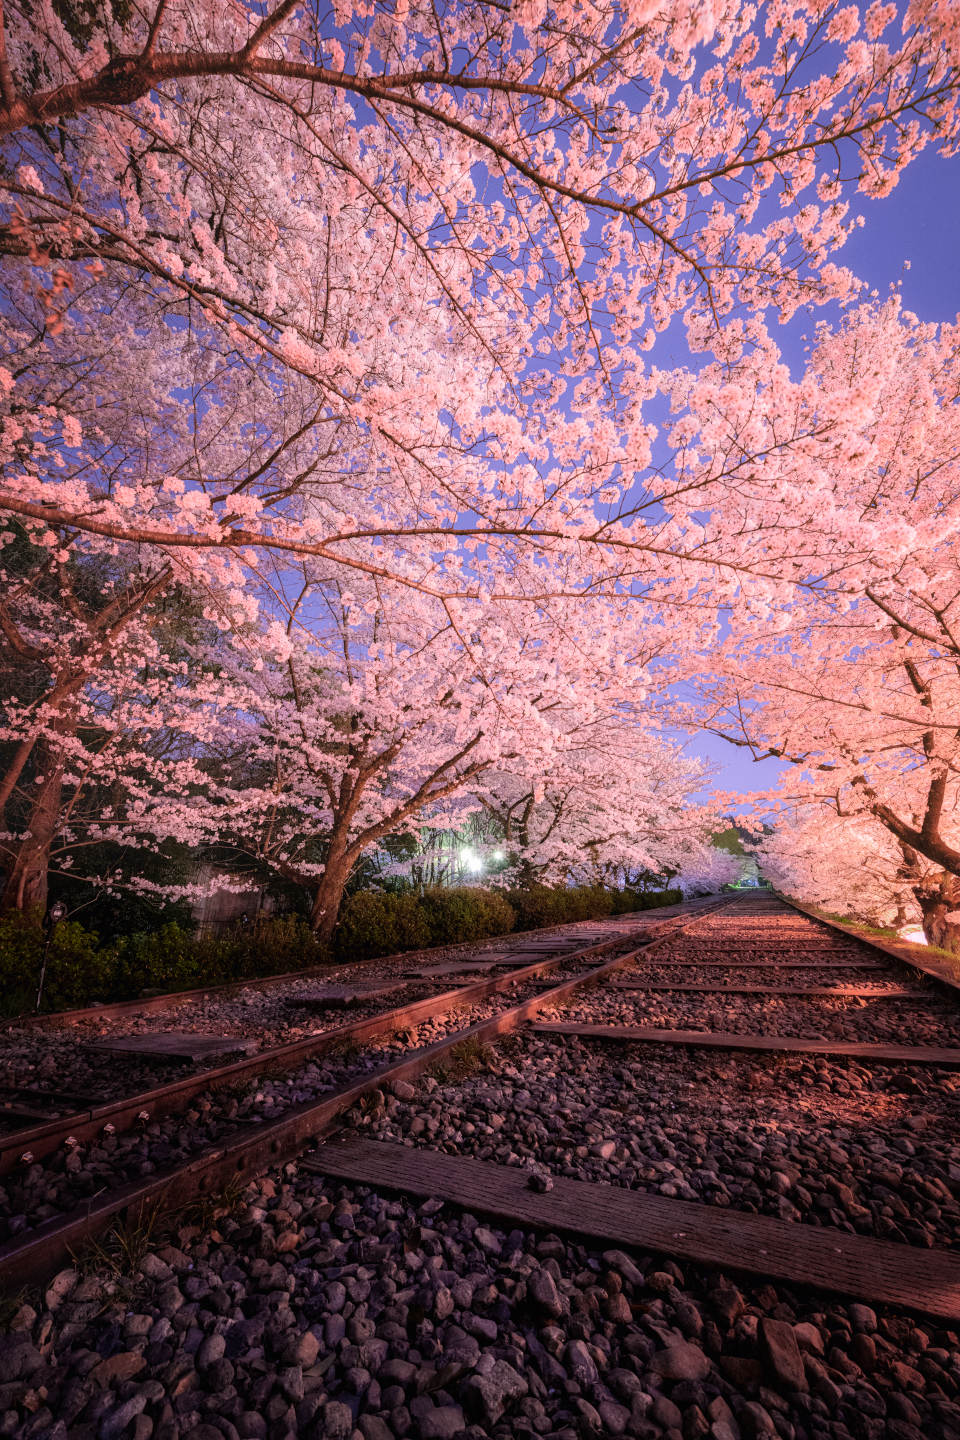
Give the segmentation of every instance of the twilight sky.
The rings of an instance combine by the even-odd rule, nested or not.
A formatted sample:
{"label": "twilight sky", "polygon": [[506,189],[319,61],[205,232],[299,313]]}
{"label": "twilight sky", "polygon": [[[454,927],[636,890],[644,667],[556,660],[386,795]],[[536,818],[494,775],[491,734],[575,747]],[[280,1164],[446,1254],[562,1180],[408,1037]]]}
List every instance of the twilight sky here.
{"label": "twilight sky", "polygon": [[[892,283],[900,282],[905,306],[925,321],[953,320],[960,311],[960,157],[945,160],[928,151],[902,174],[897,188],[884,200],[856,199],[865,222],[835,259],[846,265],[883,295]],[[687,750],[714,760],[720,767],[715,783],[722,789],[746,791],[774,784],[779,768],[778,761],[753,762],[747,753],[716,737],[697,736],[688,741]],[[826,310],[804,317],[798,335],[829,314]],[[801,357],[801,347],[784,344],[785,353],[795,352],[795,364]]]}

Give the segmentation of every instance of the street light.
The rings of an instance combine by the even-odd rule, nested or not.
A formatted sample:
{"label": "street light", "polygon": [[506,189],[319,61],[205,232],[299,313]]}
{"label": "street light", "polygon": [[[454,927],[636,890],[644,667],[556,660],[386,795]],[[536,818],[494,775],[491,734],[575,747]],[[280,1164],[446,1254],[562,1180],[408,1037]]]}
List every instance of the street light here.
{"label": "street light", "polygon": [[45,937],[42,954],[42,962],[35,1008],[36,1013],[40,1010],[50,947],[56,926],[64,919],[67,913],[66,905],[58,900],[50,908],[44,920]]}

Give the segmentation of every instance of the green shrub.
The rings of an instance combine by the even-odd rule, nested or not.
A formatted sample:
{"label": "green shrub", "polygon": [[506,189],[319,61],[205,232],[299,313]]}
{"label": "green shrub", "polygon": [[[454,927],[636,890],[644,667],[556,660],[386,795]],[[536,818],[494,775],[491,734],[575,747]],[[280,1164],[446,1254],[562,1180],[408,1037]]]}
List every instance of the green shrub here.
{"label": "green shrub", "polygon": [[[50,939],[43,995],[43,1009],[63,1009],[85,1004],[88,998],[105,998],[112,990],[116,970],[116,955],[110,950],[98,951],[96,934],[86,931],[76,922],[64,921],[56,926]],[[11,911],[0,915],[0,977],[3,1011],[10,1015],[32,1010],[35,1006],[44,951],[45,933],[37,915]]]}
{"label": "green shrub", "polygon": [[656,892],[643,892],[626,889],[614,891],[598,885],[578,887],[533,886],[528,889],[509,892],[509,901],[517,916],[517,928],[525,930],[562,924],[580,920],[598,919],[613,913],[624,913],[680,903],[683,893],[679,890],[667,890]]}
{"label": "green shrub", "polygon": [[342,907],[334,944],[339,959],[362,959],[408,949],[424,948],[431,944],[429,922],[417,896],[411,893],[402,894],[361,891],[349,897]]}
{"label": "green shrub", "polygon": [[240,975],[244,976],[291,971],[317,966],[332,958],[304,918],[298,915],[287,915],[263,920],[249,930],[238,931],[238,941],[242,954]]}
{"label": "green shrub", "polygon": [[335,940],[336,955],[342,959],[360,959],[407,950],[483,939],[513,930],[515,917],[511,906],[500,892],[476,887],[433,888],[422,894],[360,891],[349,897],[342,909]]}
{"label": "green shrub", "polygon": [[[297,916],[264,920],[248,929],[198,937],[174,922],[152,932],[136,932],[107,947],[98,946],[98,936],[75,922],[61,921],[52,934],[44,987],[43,1010],[83,1007],[95,1000],[111,1001],[136,997],[144,991],[186,989],[316,966],[326,958],[325,950],[305,922]],[[38,917],[14,911],[0,916],[0,1010],[10,1015],[31,1011],[35,1004],[43,952],[44,932]]]}
{"label": "green shrub", "polygon": [[626,889],[614,892],[614,913],[627,913],[652,909],[683,903],[683,892],[678,887],[655,892]]}
{"label": "green shrub", "polygon": [[118,983],[123,994],[134,995],[145,989],[181,989],[303,969],[321,963],[326,956],[320,943],[302,918],[293,916],[263,920],[247,928],[195,936],[174,922],[149,933],[139,932],[121,941]]}
{"label": "green shrub", "polygon": [[474,941],[509,932],[514,928],[515,914],[512,907],[501,892],[477,887],[437,888],[427,891],[421,898],[420,903],[428,921],[431,945],[440,945]]}
{"label": "green shrub", "polygon": [[537,885],[524,890],[510,892],[509,900],[517,915],[517,924],[519,929],[533,929],[600,917],[612,913],[614,905],[612,892],[600,886],[582,887],[553,887]]}
{"label": "green shrub", "polygon": [[[42,1008],[52,1010],[136,997],[144,991],[187,989],[312,967],[330,958],[302,917],[290,916],[263,920],[249,927],[196,936],[179,923],[169,923],[152,932],[136,932],[101,948],[97,934],[72,921],[61,921],[51,936]],[[537,886],[510,894],[480,887],[436,888],[423,894],[358,891],[344,903],[334,947],[339,959],[360,959],[431,946],[477,941],[518,929],[532,929],[680,902],[680,890],[655,892],[611,891],[601,887],[557,888]],[[0,915],[0,1012],[11,1015],[33,1010],[46,938],[38,916],[13,911]]]}

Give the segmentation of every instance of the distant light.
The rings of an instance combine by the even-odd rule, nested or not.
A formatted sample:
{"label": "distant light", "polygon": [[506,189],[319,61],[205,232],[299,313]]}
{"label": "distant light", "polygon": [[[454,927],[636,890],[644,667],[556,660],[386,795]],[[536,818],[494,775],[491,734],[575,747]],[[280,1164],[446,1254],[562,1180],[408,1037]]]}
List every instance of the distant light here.
{"label": "distant light", "polygon": [[493,860],[498,862],[504,860],[505,856],[504,852],[499,849],[493,852],[492,857]]}
{"label": "distant light", "polygon": [[467,869],[473,871],[479,871],[483,869],[483,860],[473,851],[468,849],[463,851],[461,855],[462,862]]}

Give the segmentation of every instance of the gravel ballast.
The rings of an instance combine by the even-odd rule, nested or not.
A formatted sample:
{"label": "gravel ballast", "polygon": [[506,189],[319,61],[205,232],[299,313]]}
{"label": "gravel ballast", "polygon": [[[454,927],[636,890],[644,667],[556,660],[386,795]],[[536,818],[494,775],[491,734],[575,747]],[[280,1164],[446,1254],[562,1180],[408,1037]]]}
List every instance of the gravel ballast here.
{"label": "gravel ballast", "polygon": [[289,1170],[249,1186],[237,1211],[179,1227],[170,1244],[152,1249],[116,1280],[101,1271],[61,1273],[35,1302],[19,1305],[0,1356],[0,1435],[85,1440],[307,1437],[311,1440],[477,1440],[540,1436],[547,1440],[623,1435],[648,1440],[960,1440],[958,1333],[889,1311],[719,1275],[641,1253],[598,1249],[553,1235],[503,1227],[438,1201],[414,1203],[359,1186],[331,1186]]}
{"label": "gravel ballast", "polygon": [[[69,1440],[288,1440],[513,1440],[601,1440],[960,1440],[960,1336],[945,1323],[632,1250],[628,1253],[505,1223],[439,1200],[417,1201],[288,1166],[160,1224],[129,1224],[42,1288],[8,1304],[0,1347],[0,1435]],[[531,1169],[547,1188],[551,1173],[925,1247],[960,1245],[960,1144],[955,1136],[960,1074],[933,1067],[903,1067],[799,1055],[763,1056],[660,1045],[612,1044],[520,1032],[488,1047],[469,1046],[444,1069],[376,1090],[342,1122],[364,1136]],[[238,1096],[210,1092],[183,1114],[25,1167],[7,1180],[5,1223],[12,1234],[84,1195],[213,1141],[241,1121],[264,1119],[545,988],[536,981],[352,1053],[327,1056]],[[888,1016],[901,1043],[921,1043],[954,1014],[949,1001],[801,1002],[789,997],[646,995],[602,986],[579,991],[550,1018],[743,1030],[754,1017],[768,1033],[797,1033],[801,1023],[865,1026]],[[675,954],[755,950],[775,931],[781,953],[808,953],[815,975],[819,927],[766,899],[750,899],[697,923],[689,938],[669,942]],[[904,971],[892,966],[870,980],[903,983]],[[581,968],[573,962],[548,977],[555,984]]]}

